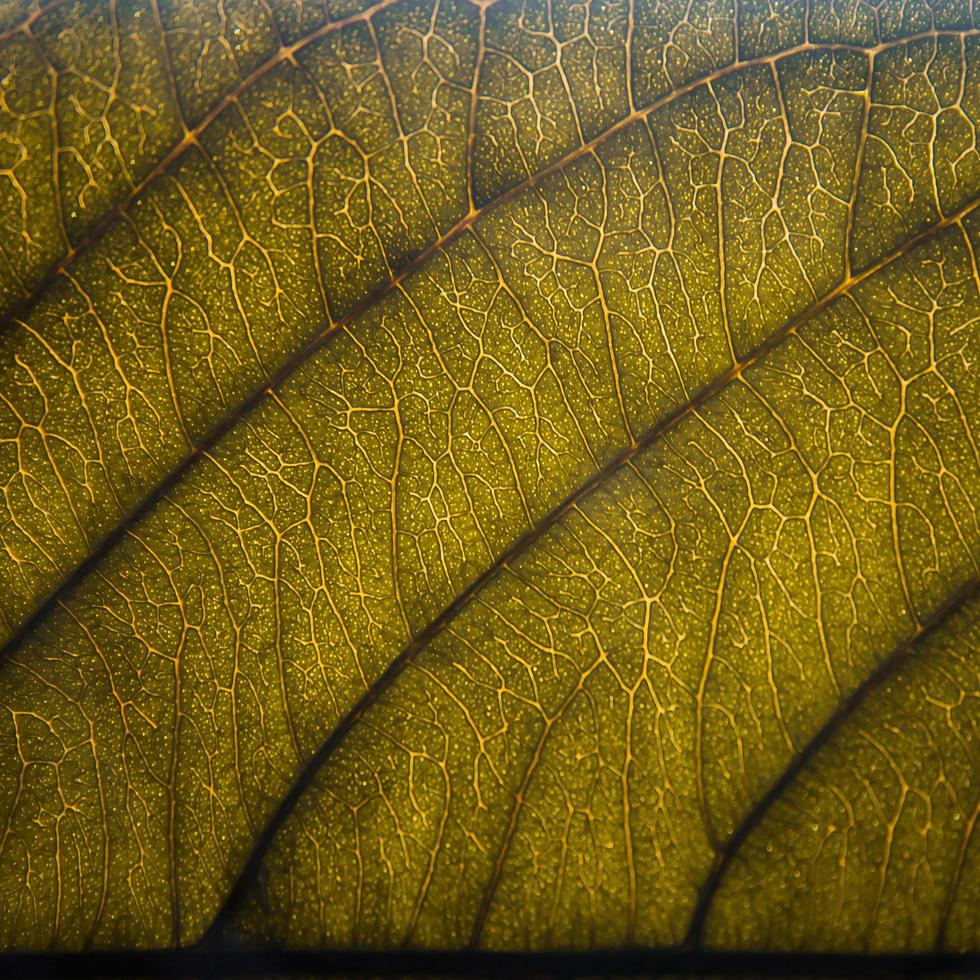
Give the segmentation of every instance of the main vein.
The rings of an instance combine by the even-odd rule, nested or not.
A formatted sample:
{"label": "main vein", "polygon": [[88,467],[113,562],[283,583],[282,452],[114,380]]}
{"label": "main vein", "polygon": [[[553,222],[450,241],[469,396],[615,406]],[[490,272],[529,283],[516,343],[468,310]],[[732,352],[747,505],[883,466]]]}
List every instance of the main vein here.
{"label": "main vein", "polygon": [[705,925],[715,897],[727,872],[744,843],[770,810],[828,741],[865,702],[869,695],[894,676],[909,660],[913,650],[933,634],[970,601],[980,595],[980,578],[974,577],[958,589],[928,617],[916,627],[908,637],[881,660],[872,672],[855,688],[839,702],[836,708],[801,750],[797,752],[750,809],[718,850],[715,862],[702,886],[690,920],[685,946],[698,949],[703,947]]}
{"label": "main vein", "polygon": [[941,231],[962,223],[965,217],[980,207],[980,196],[976,196],[954,213],[928,227],[867,268],[842,280],[839,284],[773,333],[768,338],[670,414],[642,433],[635,442],[613,458],[508,547],[406,645],[335,727],[304,766],[255,842],[247,860],[218,913],[202,939],[203,943],[213,943],[239,909],[258,874],[265,854],[281,828],[316,775],[361,718],[427,645],[483,589],[502,571],[513,563],[587,496],[688,417],[696,414],[704,404],[741,376],[767,354],[838,299]]}
{"label": "main vein", "polygon": [[[928,31],[870,48],[847,44],[800,44],[778,53],[730,64],[675,88],[647,106],[624,117],[591,140],[478,207],[474,207],[443,234],[342,316],[328,322],[212,425],[170,471],[129,510],[60,581],[16,629],[0,649],[0,662],[18,648],[71,591],[99,564],[105,555],[174,488],[199,458],[206,455],[234,425],[251,412],[271,392],[283,385],[301,366],[341,330],[356,321],[422,268],[432,257],[463,235],[480,219],[579,160],[585,158],[632,125],[699,88],[755,66],[771,64],[809,52],[826,51],[859,51],[870,56],[882,51],[946,33],[962,36],[980,34],[980,28],[964,32]],[[198,135],[260,75],[268,72],[273,65],[292,58],[299,49],[329,32],[394,4],[400,0],[383,0],[352,18],[328,24],[293,44],[259,67],[201,121],[156,169],[162,174],[187,147],[198,144]],[[880,262],[849,278],[816,306],[820,307],[879,267]],[[725,383],[741,370],[742,361],[705,390],[714,392],[716,383]],[[947,226],[965,212],[961,211],[933,226],[934,231]],[[673,414],[685,414],[699,401],[697,396]],[[78,247],[59,264],[59,269],[68,265],[79,253]],[[763,352],[771,346],[768,341],[756,349]],[[919,235],[906,243],[909,247],[925,235]],[[769,338],[782,337],[788,327]],[[135,189],[128,201],[139,196]]]}

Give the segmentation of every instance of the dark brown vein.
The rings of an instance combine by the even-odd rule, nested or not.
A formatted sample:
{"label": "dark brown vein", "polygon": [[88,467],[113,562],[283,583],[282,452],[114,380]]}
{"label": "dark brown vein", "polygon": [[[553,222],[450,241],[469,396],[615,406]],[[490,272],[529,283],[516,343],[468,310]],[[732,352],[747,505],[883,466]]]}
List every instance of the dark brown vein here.
{"label": "dark brown vein", "polygon": [[[293,62],[299,52],[327,35],[356,23],[371,21],[375,15],[396,4],[402,0],[380,0],[375,4],[356,14],[324,24],[291,44],[281,47],[244,78],[192,127],[186,128],[182,139],[48,270],[25,297],[15,303],[0,319],[0,332],[12,322],[25,318],[58,277],[92,249],[131,206],[192,147],[199,147],[201,138],[219,116],[276,67],[285,62]],[[735,59],[731,64],[693,79],[640,110],[633,110],[621,120],[560,160],[521,182],[502,196],[532,184],[547,174],[586,154],[633,122],[676,97],[734,72],[783,59],[807,51],[844,50],[874,53],[927,38],[945,36],[966,37],[979,33],[976,28],[967,30],[929,30],[873,46],[839,43],[815,44],[808,42],[768,55],[742,61]],[[0,43],[19,33],[29,33],[37,19],[66,0],[51,0],[20,24],[0,34]],[[479,211],[491,209],[499,203],[500,197],[484,205]],[[485,16],[485,8],[496,0],[488,0],[481,7],[481,16]],[[471,151],[473,130],[467,135]],[[483,48],[478,53],[478,64],[482,62]],[[174,109],[181,115],[181,108],[178,103]],[[471,111],[471,123],[475,121],[475,112]],[[166,38],[161,37],[161,43],[166,47]]]}
{"label": "dark brown vein", "polygon": [[[0,662],[27,639],[33,630],[136,524],[177,485],[197,459],[206,455],[233,426],[249,414],[268,393],[277,389],[333,336],[396,290],[434,256],[468,231],[478,220],[577,161],[595,153],[598,148],[635,123],[705,85],[755,66],[791,58],[807,52],[842,50],[877,52],[943,33],[930,31],[868,49],[846,44],[802,44],[779,53],[729,65],[676,88],[642,110],[632,113],[575,150],[464,215],[459,221],[342,316],[328,323],[214,424],[200,438],[184,457],[97,542],[91,552],[70,571],[11,635],[0,649]],[[956,221],[977,205],[973,200],[969,205],[906,242],[907,248]],[[848,279],[824,298],[823,305],[879,268],[887,258]],[[741,371],[744,361],[703,390],[707,397]],[[365,17],[400,0],[384,0],[358,16]],[[351,20],[334,22],[314,33],[318,37]],[[673,414],[686,414],[700,403],[696,398]],[[311,43],[312,34],[286,50],[296,53],[297,45]],[[188,136],[189,145],[196,145],[198,128]],[[765,343],[756,350],[762,354],[770,348]],[[238,95],[229,95],[224,101],[229,105]],[[218,115],[223,110],[216,108],[207,118]],[[633,455],[640,447],[639,442],[632,447]],[[179,156],[176,149],[167,158]],[[264,64],[256,72],[269,70]],[[786,334],[779,332],[772,336],[780,338]],[[816,312],[824,306],[810,307]],[[965,33],[980,34],[980,29]]]}
{"label": "dark brown vein", "polygon": [[[216,935],[234,911],[255,874],[269,844],[318,770],[357,721],[414,657],[471,599],[482,587],[561,519],[566,512],[644,449],[692,413],[800,327],[849,290],[936,233],[961,221],[980,204],[975,198],[956,213],[931,226],[870,267],[845,280],[666,418],[642,435],[638,442],[606,465],[510,547],[407,646],[330,735],[303,770],[256,844],[243,871],[205,938]],[[271,390],[279,386],[334,333],[395,289],[440,250],[471,227],[477,219],[595,149],[637,120],[702,85],[755,64],[771,63],[810,50],[856,49],[850,45],[804,45],[780,53],[726,66],[707,77],[693,80],[639,112],[631,113],[596,138],[467,215],[352,310],[293,354],[270,378],[209,429],[196,447],[137,505],[59,585],[0,652],[0,656],[18,646],[127,532],[174,488],[198,456],[203,455]],[[692,921],[690,940],[698,943],[712,897],[741,843],[818,749],[869,694],[906,662],[913,647],[979,590],[976,579],[950,599],[844,701],[723,845],[719,860],[705,884]],[[203,118],[150,174],[52,269],[32,296],[31,306],[52,280],[91,247],[111,223],[190,146],[195,145],[201,133],[257,79],[316,39],[349,23],[367,18],[399,0],[385,0],[357,16],[328,24],[281,51],[255,71]],[[883,47],[909,43],[916,38],[906,38]]]}
{"label": "dark brown vein", "polygon": [[[121,217],[148,189],[153,182],[165,175],[190,148],[199,147],[202,136],[225,110],[239,101],[245,93],[278,66],[286,62],[294,62],[296,55],[307,47],[330,34],[356,23],[367,21],[380,12],[396,4],[402,0],[381,0],[357,14],[327,23],[303,36],[292,44],[280,47],[222,98],[192,127],[184,126],[183,136],[158,163],[117,202],[49,268],[27,295],[15,303],[0,319],[0,333],[12,322],[26,318],[54,282],[97,244]],[[30,30],[34,22],[52,7],[64,1],[53,0],[49,5],[36,12],[23,24],[7,33],[12,35]],[[174,107],[179,119],[183,117],[179,99]],[[176,99],[172,70],[167,73]],[[162,35],[163,55],[167,56],[166,37]],[[7,36],[0,33],[0,43]]]}
{"label": "dark brown vein", "polygon": [[937,609],[917,626],[906,640],[893,649],[859,685],[839,702],[834,711],[800,751],[795,754],[784,769],[747,813],[718,851],[714,866],[703,884],[690,921],[685,946],[694,949],[702,949],[705,923],[715,897],[728,869],[752,831],[758,827],[769,811],[824,746],[865,702],[869,696],[895,675],[909,660],[914,650],[969,602],[980,595],[980,577],[974,577],[956,591]]}
{"label": "dark brown vein", "polygon": [[925,229],[861,272],[841,281],[837,286],[769,336],[766,340],[700,391],[690,400],[640,435],[637,441],[607,463],[507,548],[449,604],[414,637],[370,686],[306,763],[257,839],[242,870],[202,940],[206,944],[213,944],[241,906],[252,883],[257,879],[265,854],[283,825],[318,772],[365,713],[392,684],[428,643],[498,575],[552,528],[573,508],[641,453],[698,410],[767,354],[842,296],[941,231],[961,222],[980,205],[979,195],[948,217]]}
{"label": "dark brown vein", "polygon": [[32,11],[15,24],[0,32],[0,44],[6,43],[18,34],[30,34],[35,23],[44,15],[63,4],[67,0],[43,0],[36,9]]}

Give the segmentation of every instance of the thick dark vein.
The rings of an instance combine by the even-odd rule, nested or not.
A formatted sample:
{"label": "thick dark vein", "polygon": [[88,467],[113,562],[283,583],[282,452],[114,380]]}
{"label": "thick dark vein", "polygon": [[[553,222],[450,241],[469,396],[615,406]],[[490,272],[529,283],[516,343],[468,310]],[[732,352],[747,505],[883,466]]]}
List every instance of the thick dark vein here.
{"label": "thick dark vein", "polygon": [[6,43],[18,34],[30,34],[35,23],[43,16],[63,4],[67,0],[42,0],[37,8],[9,27],[0,32],[0,44]]}
{"label": "thick dark vein", "polygon": [[[577,161],[590,155],[626,128],[701,87],[749,68],[787,59],[807,52],[845,50],[875,53],[943,33],[930,31],[871,48],[834,44],[802,44],[779,53],[726,66],[677,88],[642,109],[622,119],[580,147],[467,214],[343,316],[319,328],[317,332],[212,425],[172,469],[111,528],[14,631],[0,650],[0,662],[17,648],[127,533],[176,487],[195,462],[209,452],[227,432],[252,411],[270,391],[276,390],[333,337],[402,285],[440,251],[467,232],[480,219]],[[903,246],[845,281],[808,310],[814,314],[847,289],[933,233],[953,224],[978,205],[974,198],[966,206],[905,242]],[[798,317],[670,416],[668,422],[687,414],[797,326]],[[383,0],[372,11],[394,4],[400,0]],[[640,444],[635,444],[629,456],[621,459],[620,466],[634,454]],[[948,32],[962,37],[965,32]],[[980,34],[980,29],[965,34]]]}
{"label": "thick dark vein", "polygon": [[0,953],[0,969],[6,975],[22,978],[191,977],[349,976],[544,977],[589,977],[614,975],[788,977],[858,977],[891,980],[900,977],[956,974],[966,976],[980,969],[980,955],[964,953],[918,954],[880,953],[876,954],[689,951],[677,948],[630,947],[580,951],[514,952],[474,950],[418,950],[382,951],[362,950],[207,949],[155,949],[136,951],[92,951],[85,953]]}
{"label": "thick dark vein", "polygon": [[943,230],[959,223],[980,205],[979,195],[951,215],[927,228],[863,271],[843,280],[834,288],[776,331],[728,370],[702,389],[689,401],[640,435],[636,441],[612,459],[508,547],[419,633],[409,642],[343,718],[304,766],[256,841],[240,874],[202,941],[212,943],[240,907],[252,883],[257,879],[265,854],[288,817],[318,772],[365,713],[391,685],[427,644],[490,582],[560,521],[568,512],[646,449],[656,442],[725,388],[768,353],[847,292],[899,259],[915,247]]}
{"label": "thick dark vein", "polygon": [[[185,126],[182,137],[159,162],[122,197],[51,266],[25,296],[12,305],[0,320],[0,333],[13,322],[25,319],[57,279],[100,242],[108,232],[157,179],[166,175],[189,148],[199,147],[202,136],[221,115],[264,77],[281,64],[294,61],[297,54],[317,41],[352,24],[365,21],[403,0],[380,0],[375,4],[354,15],[329,22],[306,34],[290,45],[281,46],[223,97],[192,127]],[[65,0],[52,0],[49,4],[33,14],[20,25],[0,35],[0,42],[19,33],[30,32],[33,24],[53,7]],[[176,98],[172,70],[167,70],[174,96]],[[178,119],[183,115],[178,101],[174,106]],[[166,53],[166,37],[161,35],[161,42]]]}
{"label": "thick dark vein", "polygon": [[685,945],[694,949],[702,948],[705,923],[715,897],[728,869],[744,843],[770,810],[824,746],[865,702],[870,695],[890,679],[908,662],[914,651],[965,605],[980,594],[980,578],[974,577],[958,589],[911,633],[909,637],[890,652],[858,686],[839,702],[834,711],[800,751],[795,754],[787,765],[748,812],[720,848],[714,866],[703,884],[691,918]]}
{"label": "thick dark vein", "polygon": [[[280,47],[224,96],[192,127],[186,128],[183,136],[158,163],[121,198],[45,272],[28,294],[14,304],[0,318],[0,333],[16,320],[24,320],[57,279],[96,246],[129,208],[146,193],[152,183],[166,174],[189,149],[200,146],[201,137],[221,115],[273,69],[286,62],[295,62],[296,55],[323,37],[354,24],[371,21],[377,14],[403,0],[380,0],[375,4],[356,14],[324,24],[291,44]],[[641,109],[632,111],[622,119],[558,161],[519,183],[461,219],[461,223],[484,211],[491,210],[504,200],[578,158],[586,155],[635,121],[692,90],[733,73],[809,51],[851,51],[872,54],[928,38],[948,36],[965,37],[980,33],[977,28],[964,30],[929,30],[872,46],[842,43],[804,43],[752,59],[739,60],[693,79]],[[30,33],[33,23],[64,0],[50,0],[49,4],[36,11],[20,25],[0,34],[0,42],[22,32]],[[179,117],[181,108],[179,104],[174,107]],[[468,143],[474,135],[472,131],[467,134]]]}

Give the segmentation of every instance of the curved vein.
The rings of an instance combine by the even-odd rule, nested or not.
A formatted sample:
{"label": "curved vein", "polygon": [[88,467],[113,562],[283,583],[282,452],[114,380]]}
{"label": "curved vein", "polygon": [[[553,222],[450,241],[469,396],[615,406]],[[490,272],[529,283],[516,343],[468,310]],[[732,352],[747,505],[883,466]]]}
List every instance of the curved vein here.
{"label": "curved vein", "polygon": [[36,9],[8,28],[0,32],[0,44],[5,43],[10,40],[18,34],[30,34],[34,25],[40,18],[63,4],[67,0],[49,0],[45,2],[41,1]]}
{"label": "curved vein", "polygon": [[[871,56],[921,40],[943,36],[980,36],[980,27],[966,31],[928,31],[869,47],[851,44],[802,43],[777,53],[733,63],[676,88],[640,110],[636,110],[558,160],[464,215],[448,230],[342,316],[327,323],[234,406],[214,422],[171,471],[154,486],[111,528],[20,624],[0,650],[0,662],[21,645],[63,598],[92,570],[123,536],[176,486],[199,457],[204,456],[269,394],[277,390],[340,330],[346,328],[396,290],[436,255],[475,226],[480,219],[575,163],[591,155],[629,127],[704,86],[754,67],[780,62],[802,54],[823,51],[852,51]],[[835,298],[930,235],[954,223],[978,205],[973,198],[964,207],[910,239],[893,252],[845,280],[678,409],[656,427],[672,425],[732,379],[811,315],[815,315]],[[347,20],[333,22],[283,50],[282,60],[330,31],[400,2],[396,0],[385,0]],[[210,122],[235,100],[250,82],[246,80],[205,118]],[[204,119],[166,159],[171,162],[188,146],[196,144]],[[618,469],[646,444],[640,436],[626,453],[609,464]],[[252,74],[268,71],[272,63],[266,63]],[[163,173],[170,163],[155,168]],[[579,499],[578,492],[567,500]]]}
{"label": "curved vein", "polygon": [[[426,647],[494,578],[515,561],[591,493],[690,416],[798,330],[855,287],[891,265],[920,244],[949,227],[960,224],[980,206],[980,194],[948,217],[931,225],[864,270],[840,281],[837,286],[769,336],[766,340],[670,414],[638,436],[635,442],[607,463],[514,542],[427,625],[398,654],[324,740],[302,769],[257,838],[239,875],[213,921],[200,942],[212,945],[242,904],[252,883],[257,879],[265,854],[283,825],[315,777],[366,712]],[[948,613],[949,602],[913,633],[913,643]],[[842,705],[847,705],[861,690],[875,686],[879,671],[875,671]],[[724,854],[735,838],[733,834],[718,852]],[[965,602],[965,596],[957,594],[951,602]],[[980,586],[980,580],[973,581],[972,589]],[[896,658],[895,652],[886,659],[886,663]]]}
{"label": "curved vein", "polygon": [[[179,99],[174,106],[185,132],[168,153],[87,231],[42,277],[26,296],[13,305],[0,320],[0,331],[26,317],[56,280],[101,241],[108,231],[147,190],[152,183],[166,174],[190,148],[199,147],[202,136],[223,113],[264,77],[281,64],[294,61],[297,54],[320,39],[354,24],[366,21],[402,0],[380,0],[361,12],[338,20],[329,22],[301,37],[292,44],[281,46],[223,97],[192,127],[185,125]],[[18,27],[0,35],[0,42],[19,33],[29,33],[35,21],[64,0],[52,0],[51,4],[34,13]],[[160,41],[166,50],[165,32]],[[165,71],[172,82],[172,71]]]}
{"label": "curved vein", "polygon": [[962,586],[928,617],[917,625],[909,637],[891,651],[855,689],[838,703],[837,707],[802,749],[798,751],[752,807],[718,850],[714,866],[703,884],[692,915],[684,946],[702,949],[704,928],[715,896],[740,848],[769,811],[828,741],[872,694],[899,671],[908,661],[916,648],[968,602],[980,595],[980,577],[975,576]]}

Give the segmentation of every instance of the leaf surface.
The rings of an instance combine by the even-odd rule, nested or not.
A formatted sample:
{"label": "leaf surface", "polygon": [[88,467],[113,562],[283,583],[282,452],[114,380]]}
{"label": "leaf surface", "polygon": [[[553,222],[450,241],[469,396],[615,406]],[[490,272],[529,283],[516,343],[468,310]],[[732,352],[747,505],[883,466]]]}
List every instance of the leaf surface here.
{"label": "leaf surface", "polygon": [[66,3],[6,15],[0,95],[3,326],[0,336],[0,613],[6,646],[0,657],[0,937],[6,948],[219,944],[520,949],[695,943],[714,949],[976,950],[978,677],[980,246],[980,32],[968,3],[501,3],[385,1],[369,6]]}

